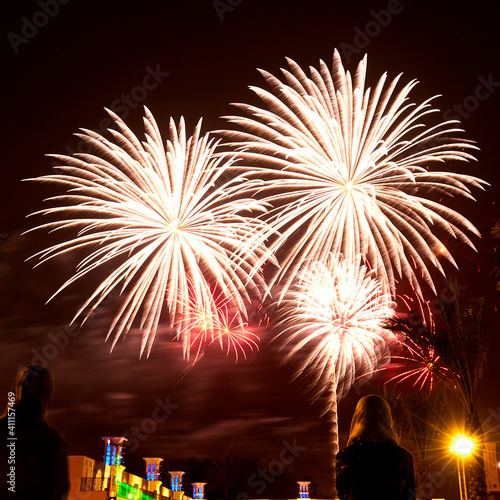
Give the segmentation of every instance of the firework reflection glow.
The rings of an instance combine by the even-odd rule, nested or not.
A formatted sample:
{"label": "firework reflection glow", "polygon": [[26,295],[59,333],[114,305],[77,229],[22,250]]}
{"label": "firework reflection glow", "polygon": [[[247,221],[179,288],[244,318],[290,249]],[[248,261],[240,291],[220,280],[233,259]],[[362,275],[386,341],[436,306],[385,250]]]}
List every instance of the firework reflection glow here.
{"label": "firework reflection glow", "polygon": [[485,182],[469,175],[427,170],[436,163],[453,160],[468,161],[475,158],[468,152],[477,148],[468,141],[453,136],[461,131],[454,120],[428,127],[423,119],[439,110],[431,107],[432,98],[418,105],[409,102],[408,97],[417,82],[412,80],[397,91],[400,76],[389,82],[385,73],[373,89],[366,87],[366,55],[352,77],[343,67],[339,53],[335,51],[332,70],[321,60],[319,69],[310,68],[310,77],[293,61],[288,59],[290,70],[283,69],[284,82],[265,71],[261,71],[271,90],[251,87],[263,102],[263,107],[237,103],[245,115],[226,117],[239,128],[225,133],[240,158],[239,166],[249,178],[247,189],[260,193],[276,207],[270,222],[282,233],[272,248],[276,250],[288,245],[280,254],[281,268],[273,280],[281,280],[285,291],[303,262],[308,259],[324,261],[330,253],[352,259],[359,254],[364,255],[383,283],[394,293],[395,279],[405,275],[419,292],[418,273],[434,291],[429,264],[443,271],[437,255],[442,255],[455,265],[453,258],[439,238],[439,233],[449,235],[473,247],[467,233],[480,234],[464,216],[436,201],[441,198],[463,196],[473,200],[469,187],[482,188]]}
{"label": "firework reflection glow", "polygon": [[385,292],[375,277],[375,273],[360,263],[359,257],[355,262],[330,255],[326,262],[308,261],[302,266],[295,280],[284,295],[277,313],[279,336],[283,339],[284,347],[290,348],[283,359],[286,363],[292,358],[300,358],[295,377],[305,374],[311,375],[311,386],[316,399],[325,393],[330,397],[326,409],[332,413],[334,432],[334,453],[338,452],[338,442],[336,412],[337,400],[347,393],[357,376],[370,374],[388,362],[393,335],[384,327],[394,314],[391,296]]}
{"label": "firework reflection glow", "polygon": [[[231,160],[216,157],[214,153],[218,143],[207,134],[201,135],[201,119],[192,137],[187,138],[183,118],[177,126],[171,119],[168,140],[164,143],[152,114],[146,108],[144,122],[146,139],[142,143],[118,116],[110,112],[116,127],[110,140],[89,129],[78,135],[92,147],[93,154],[76,154],[72,157],[54,155],[61,163],[55,173],[35,180],[60,185],[66,189],[65,194],[50,199],[58,205],[38,212],[58,219],[41,225],[37,229],[78,231],[76,235],[35,255],[43,262],[66,252],[75,252],[82,249],[87,252],[74,275],[63,284],[56,294],[86,275],[111,261],[115,263],[114,270],[101,282],[76,314],[75,319],[89,307],[93,310],[113,291],[121,293],[122,303],[109,330],[108,337],[114,333],[113,347],[121,335],[126,334],[137,315],[141,316],[140,327],[143,333],[141,351],[150,352],[164,306],[168,313],[170,328],[174,334],[180,332],[187,357],[192,343],[189,325],[197,309],[192,308],[193,303],[211,311],[209,317],[218,315],[212,293],[221,294],[231,306],[234,328],[243,334],[246,315],[246,303],[254,296],[260,297],[266,290],[266,284],[258,270],[265,249],[263,243],[270,233],[269,226],[254,216],[266,210],[264,203],[240,196],[240,181],[236,176],[225,182],[222,177],[230,166]],[[204,330],[213,331],[211,324]]]}

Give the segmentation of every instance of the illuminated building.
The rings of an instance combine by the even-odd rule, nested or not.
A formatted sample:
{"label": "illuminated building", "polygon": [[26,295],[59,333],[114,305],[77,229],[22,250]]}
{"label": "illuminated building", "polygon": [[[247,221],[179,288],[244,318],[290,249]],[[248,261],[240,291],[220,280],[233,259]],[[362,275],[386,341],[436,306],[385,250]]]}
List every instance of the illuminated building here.
{"label": "illuminated building", "polygon": [[[103,437],[105,448],[102,462],[83,456],[68,456],[69,466],[68,470],[70,482],[70,491],[66,500],[205,500],[204,493],[205,482],[192,482],[193,492],[192,498],[185,495],[183,488],[183,479],[184,471],[169,471],[171,479],[169,487],[163,486],[160,477],[160,465],[163,459],[159,457],[144,457],[146,464],[144,478],[127,472],[122,464],[124,446],[126,441],[125,437]],[[309,499],[309,481],[298,481],[299,487],[297,500]]]}
{"label": "illuminated building", "polygon": [[484,458],[487,489],[489,498],[494,499],[500,499],[500,462],[498,461],[497,448],[497,442],[484,442],[483,456]]}
{"label": "illuminated building", "polygon": [[[169,487],[163,485],[160,476],[160,466],[163,459],[159,457],[143,457],[146,464],[145,471],[145,477],[138,476],[127,471],[122,464],[124,446],[126,441],[125,437],[103,437],[105,448],[102,462],[83,456],[68,456],[68,471],[70,482],[70,490],[66,500],[205,500],[204,486],[208,483],[200,482],[192,483],[193,491],[192,498],[187,496],[183,490],[183,481],[184,471],[168,471],[170,475],[170,483]],[[500,497],[491,492],[499,485],[498,466],[495,447],[495,443],[485,443],[485,460],[489,495],[493,495],[490,500],[495,500]],[[297,481],[298,487],[298,495],[296,499],[274,499],[277,500],[310,500],[310,481]]]}
{"label": "illuminated building", "polygon": [[68,456],[68,471],[70,482],[70,489],[67,500],[131,500],[193,500],[189,497],[185,496],[182,490],[182,476],[185,472],[177,471],[171,472],[172,480],[172,489],[163,486],[160,477],[160,465],[163,458],[155,457],[145,457],[146,467],[146,474],[145,478],[127,472],[122,464],[123,454],[123,447],[127,438],[121,437],[103,437],[105,445],[104,450],[103,463],[84,456]]}

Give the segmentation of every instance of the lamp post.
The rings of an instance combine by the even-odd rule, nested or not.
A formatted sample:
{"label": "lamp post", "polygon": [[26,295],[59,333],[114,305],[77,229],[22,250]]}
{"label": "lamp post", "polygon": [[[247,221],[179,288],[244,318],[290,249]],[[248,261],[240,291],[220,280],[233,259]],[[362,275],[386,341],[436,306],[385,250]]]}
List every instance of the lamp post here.
{"label": "lamp post", "polygon": [[457,459],[457,467],[461,500],[468,500],[465,467],[465,459],[473,453],[475,444],[473,439],[465,435],[461,434],[456,436],[453,440],[452,445],[450,448],[450,452],[456,455]]}

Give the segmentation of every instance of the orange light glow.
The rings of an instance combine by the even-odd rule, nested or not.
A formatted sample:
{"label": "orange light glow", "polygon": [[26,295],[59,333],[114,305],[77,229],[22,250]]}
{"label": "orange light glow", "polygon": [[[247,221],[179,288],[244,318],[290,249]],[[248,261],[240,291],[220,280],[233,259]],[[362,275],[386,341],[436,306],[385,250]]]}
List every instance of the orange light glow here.
{"label": "orange light glow", "polygon": [[450,449],[450,452],[464,457],[468,456],[473,453],[475,447],[475,443],[473,439],[467,436],[462,434],[457,436],[453,439],[452,445]]}

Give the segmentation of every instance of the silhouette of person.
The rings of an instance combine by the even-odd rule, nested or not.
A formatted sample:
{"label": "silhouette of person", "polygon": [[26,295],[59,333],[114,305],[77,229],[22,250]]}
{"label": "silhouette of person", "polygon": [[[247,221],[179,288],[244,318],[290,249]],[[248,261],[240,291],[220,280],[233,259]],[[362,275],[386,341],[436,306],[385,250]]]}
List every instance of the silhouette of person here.
{"label": "silhouette of person", "polygon": [[3,438],[0,453],[0,468],[2,479],[1,498],[21,500],[66,500],[69,487],[67,464],[67,447],[65,439],[58,431],[48,425],[46,417],[55,381],[50,371],[42,366],[34,365],[20,370],[15,379],[12,400],[13,405],[9,413],[9,403],[0,420],[0,431]]}
{"label": "silhouette of person", "polygon": [[338,453],[336,459],[336,482],[337,492],[340,500],[410,500],[415,499],[415,485],[413,459],[411,454],[406,450],[398,445],[398,440],[394,430],[390,407],[384,399],[376,395],[368,395],[359,400],[352,419],[349,438],[347,447]]}

